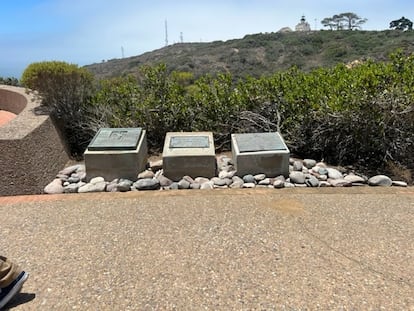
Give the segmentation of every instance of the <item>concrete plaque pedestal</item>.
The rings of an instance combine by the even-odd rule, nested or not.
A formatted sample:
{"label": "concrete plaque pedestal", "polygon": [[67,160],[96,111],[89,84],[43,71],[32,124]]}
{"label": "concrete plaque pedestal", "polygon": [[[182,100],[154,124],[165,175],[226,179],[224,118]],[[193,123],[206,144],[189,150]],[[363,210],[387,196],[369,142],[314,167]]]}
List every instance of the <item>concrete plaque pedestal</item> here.
{"label": "concrete plaque pedestal", "polygon": [[174,181],[179,181],[185,174],[194,178],[199,177],[213,178],[216,174],[216,163],[214,142],[212,132],[170,132],[166,134],[163,152],[163,165],[164,175]]}
{"label": "concrete plaque pedestal", "polygon": [[289,176],[289,160],[290,152],[279,133],[275,132],[276,133],[258,133],[236,134],[231,135],[232,154],[235,167],[239,176],[243,176],[247,174],[266,174],[267,177],[275,177],[280,175]]}
{"label": "concrete plaque pedestal", "polygon": [[107,182],[117,178],[123,178],[132,180],[136,180],[138,173],[144,171],[146,167],[148,154],[146,136],[146,131],[139,128],[101,128],[92,140],[84,154],[85,164],[87,176],[87,181],[95,177],[102,176]]}

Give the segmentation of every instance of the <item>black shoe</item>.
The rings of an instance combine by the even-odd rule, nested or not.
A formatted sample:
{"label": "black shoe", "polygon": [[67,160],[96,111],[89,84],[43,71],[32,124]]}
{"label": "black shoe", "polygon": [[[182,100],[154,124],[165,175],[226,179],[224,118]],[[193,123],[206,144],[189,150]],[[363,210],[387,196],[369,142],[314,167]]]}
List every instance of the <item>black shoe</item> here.
{"label": "black shoe", "polygon": [[18,276],[10,285],[4,288],[0,288],[0,310],[18,293],[19,293],[24,283],[27,279],[29,275],[29,274],[23,271]]}

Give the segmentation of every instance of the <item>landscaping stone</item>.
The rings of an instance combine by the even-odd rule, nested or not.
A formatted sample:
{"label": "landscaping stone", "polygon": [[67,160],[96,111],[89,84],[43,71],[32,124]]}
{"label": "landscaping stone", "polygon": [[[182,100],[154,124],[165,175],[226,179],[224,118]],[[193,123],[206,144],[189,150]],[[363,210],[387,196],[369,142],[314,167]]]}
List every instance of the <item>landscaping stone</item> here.
{"label": "landscaping stone", "polygon": [[270,178],[266,178],[264,179],[259,181],[258,184],[261,185],[266,185],[266,186],[271,184],[271,180]]}
{"label": "landscaping stone", "polygon": [[392,186],[403,187],[407,187],[408,185],[406,182],[402,181],[392,181]]}
{"label": "landscaping stone", "polygon": [[246,183],[254,183],[256,182],[254,176],[250,174],[243,176],[243,181]]}
{"label": "landscaping stone", "polygon": [[303,167],[303,165],[302,161],[300,161],[296,160],[295,162],[294,160],[293,167],[293,171],[302,171]]}
{"label": "landscaping stone", "polygon": [[202,184],[201,183],[200,189],[203,190],[209,190],[214,189],[214,183],[210,181],[206,182]]}
{"label": "landscaping stone", "polygon": [[273,184],[273,187],[279,189],[284,188],[285,186],[285,181],[278,179],[276,179]]}
{"label": "landscaping stone", "polygon": [[294,184],[304,184],[305,182],[305,174],[301,173],[303,172],[295,171],[294,171],[289,174],[289,176],[290,182]]}
{"label": "landscaping stone", "polygon": [[372,177],[368,180],[368,184],[371,186],[381,186],[388,187],[392,185],[392,181],[388,176],[382,175],[377,175]]}
{"label": "landscaping stone", "polygon": [[195,182],[201,184],[201,185],[210,181],[210,179],[202,177],[196,177],[194,180]]}
{"label": "landscaping stone", "polygon": [[279,175],[281,176],[277,176],[277,177],[273,179],[276,180],[280,180],[284,182],[286,181],[286,179],[283,175]]}
{"label": "landscaping stone", "polygon": [[294,188],[304,188],[309,187],[305,184],[307,183],[300,184],[296,183],[292,184],[296,187]]}
{"label": "landscaping stone", "polygon": [[108,184],[107,184],[106,188],[106,192],[118,192],[118,187],[117,189],[118,183],[117,185],[117,180],[115,180],[113,181]]}
{"label": "landscaping stone", "polygon": [[235,170],[229,170],[231,171],[224,170],[226,171],[220,171],[219,174],[219,178],[225,179],[226,178],[233,178],[231,177],[235,176],[236,172]]}
{"label": "landscaping stone", "polygon": [[80,180],[80,178],[76,176],[72,176],[68,178],[67,181],[67,182],[72,183],[78,183]]}
{"label": "landscaping stone", "polygon": [[161,159],[162,160],[150,161],[150,169],[154,172],[161,170],[163,166],[163,160]]}
{"label": "landscaping stone", "polygon": [[169,187],[173,182],[173,181],[163,175],[159,175],[158,177],[157,175],[157,178],[159,181],[161,187]]}
{"label": "landscaping stone", "polygon": [[233,166],[232,159],[226,156],[221,156],[217,158],[217,166],[220,171],[225,170],[227,170]]}
{"label": "landscaping stone", "polygon": [[190,184],[190,189],[200,189],[201,185],[198,183],[194,183]]}
{"label": "landscaping stone", "polygon": [[191,184],[195,182],[195,180],[190,176],[186,175],[181,179],[185,180]]}
{"label": "landscaping stone", "polygon": [[237,176],[233,176],[231,186],[230,184],[230,188],[240,188],[242,187],[244,183],[243,179],[241,179],[241,178]]}
{"label": "landscaping stone", "polygon": [[227,187],[227,181],[224,179],[219,178],[217,177],[213,177],[211,180],[215,186],[224,186],[226,185]]}
{"label": "landscaping stone", "polygon": [[98,176],[97,180],[92,183],[91,182],[79,187],[78,192],[80,193],[99,192],[104,192],[106,189],[106,182],[104,181],[100,181],[99,177]]}
{"label": "landscaping stone", "polygon": [[353,174],[349,174],[344,177],[344,179],[352,183],[352,184],[357,183],[366,183],[366,179],[363,178],[363,177]]}
{"label": "landscaping stone", "polygon": [[141,179],[137,181],[133,184],[133,187],[139,190],[156,190],[160,188],[160,183],[158,179],[154,178],[150,179]]}
{"label": "landscaping stone", "polygon": [[285,182],[284,184],[284,188],[295,188],[295,185],[289,182]]}
{"label": "landscaping stone", "polygon": [[254,183],[244,183],[242,187],[243,188],[255,188],[256,186],[256,184]]}
{"label": "landscaping stone", "polygon": [[329,166],[324,162],[319,162],[314,165],[316,166],[326,168]]}
{"label": "landscaping stone", "polygon": [[312,187],[318,187],[320,182],[315,176],[311,175],[310,174],[308,178],[306,178],[305,182],[307,186]]}
{"label": "landscaping stone", "polygon": [[122,179],[118,182],[117,187],[117,191],[121,192],[125,192],[130,191],[133,184],[133,181],[126,179]]}
{"label": "landscaping stone", "polygon": [[264,174],[258,174],[254,175],[254,180],[257,182],[264,180],[266,177],[266,175]]}
{"label": "landscaping stone", "polygon": [[80,170],[86,171],[85,170],[85,166],[81,164],[77,164],[64,168],[63,170],[59,171],[59,174],[70,176],[71,174]]}
{"label": "landscaping stone", "polygon": [[174,182],[168,187],[167,187],[168,189],[173,190],[178,190],[179,188],[178,182]]}
{"label": "landscaping stone", "polygon": [[75,173],[73,173],[72,172],[71,177],[78,177],[80,181],[85,181],[86,179],[87,174],[86,173],[85,171],[79,171]]}
{"label": "landscaping stone", "polygon": [[352,186],[352,184],[351,182],[346,180],[342,178],[338,178],[340,179],[328,179],[328,182],[331,186],[336,187],[348,187]]}
{"label": "landscaping stone", "polygon": [[64,182],[68,180],[69,178],[69,176],[64,174],[57,174],[56,177],[57,178],[63,181]]}
{"label": "landscaping stone", "polygon": [[318,168],[317,173],[323,176],[323,175],[328,176],[328,171],[326,167],[316,166]]}
{"label": "landscaping stone", "polygon": [[103,177],[94,177],[96,178],[92,178],[89,182],[91,184],[96,184],[102,182],[104,182],[105,181]]}
{"label": "landscaping stone", "polygon": [[328,176],[326,175],[321,175],[317,176],[318,180],[323,181],[327,181],[328,180]]}
{"label": "landscaping stone", "polygon": [[138,174],[137,178],[140,179],[150,179],[154,178],[154,174],[155,175],[153,171],[149,170],[146,170]]}
{"label": "landscaping stone", "polygon": [[105,191],[112,192],[122,192],[142,190],[154,190],[162,188],[166,190],[183,189],[205,189],[246,188],[277,188],[312,187],[339,187],[362,186],[391,186],[408,187],[407,183],[403,181],[392,181],[388,176],[379,175],[369,178],[353,172],[346,173],[353,168],[332,168],[321,162],[317,163],[312,159],[290,159],[291,166],[288,180],[282,175],[271,179],[264,174],[248,174],[242,177],[237,176],[231,158],[225,156],[217,158],[217,165],[221,168],[218,172],[217,176],[210,179],[202,176],[195,178],[186,175],[178,182],[174,182],[163,175],[162,160],[148,164],[150,168],[138,174],[136,182],[125,179],[116,179],[110,182],[105,181],[103,177],[95,177],[88,183],[83,182],[86,178],[85,166],[81,164],[71,166],[62,170],[57,174],[55,179],[44,188],[44,193],[70,193],[101,192]]}
{"label": "landscaping stone", "polygon": [[[343,177],[342,173],[336,169],[332,168],[327,168],[327,173],[329,174],[327,174],[330,179],[342,179]],[[319,173],[321,174],[320,171]]]}
{"label": "landscaping stone", "polygon": [[70,184],[65,187],[64,188],[63,193],[77,193],[80,186],[78,183],[74,183]]}
{"label": "landscaping stone", "polygon": [[320,181],[319,186],[320,187],[331,187],[331,184],[329,182],[325,181]]}
{"label": "landscaping stone", "polygon": [[44,188],[44,192],[47,194],[60,194],[64,192],[64,189],[62,184],[62,180],[58,178],[56,178],[51,182]]}
{"label": "landscaping stone", "polygon": [[316,165],[316,161],[312,159],[305,159],[303,160],[303,164],[306,168],[310,169],[312,168]]}
{"label": "landscaping stone", "polygon": [[191,184],[188,180],[182,179],[178,182],[178,189],[189,189]]}

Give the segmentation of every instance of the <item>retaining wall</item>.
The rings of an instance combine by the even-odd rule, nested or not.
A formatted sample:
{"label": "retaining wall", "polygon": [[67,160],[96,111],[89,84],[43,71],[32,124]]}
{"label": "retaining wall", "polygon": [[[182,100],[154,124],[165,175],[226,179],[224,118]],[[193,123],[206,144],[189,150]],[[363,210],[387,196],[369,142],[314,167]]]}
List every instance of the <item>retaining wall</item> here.
{"label": "retaining wall", "polygon": [[58,133],[51,119],[48,115],[39,115],[35,113],[35,109],[40,106],[40,100],[31,95],[27,94],[24,88],[13,87],[0,85],[0,109],[9,111],[18,115],[15,118],[4,125],[0,127],[0,195],[38,194],[42,192],[44,187],[55,177],[56,173],[63,168],[69,159]]}

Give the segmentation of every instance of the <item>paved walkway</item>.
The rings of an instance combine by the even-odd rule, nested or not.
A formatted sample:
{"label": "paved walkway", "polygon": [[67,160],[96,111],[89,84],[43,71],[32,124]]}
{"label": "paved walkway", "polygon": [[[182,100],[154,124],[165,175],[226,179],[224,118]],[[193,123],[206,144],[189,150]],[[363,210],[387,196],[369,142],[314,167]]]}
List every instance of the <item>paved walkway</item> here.
{"label": "paved walkway", "polygon": [[238,190],[150,192],[46,196],[0,197],[0,252],[19,262],[30,274],[21,294],[7,306],[12,310],[303,310],[414,310],[414,188],[362,188],[332,189],[328,189]]}

